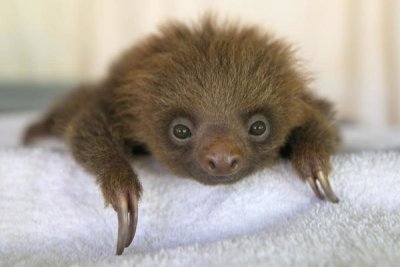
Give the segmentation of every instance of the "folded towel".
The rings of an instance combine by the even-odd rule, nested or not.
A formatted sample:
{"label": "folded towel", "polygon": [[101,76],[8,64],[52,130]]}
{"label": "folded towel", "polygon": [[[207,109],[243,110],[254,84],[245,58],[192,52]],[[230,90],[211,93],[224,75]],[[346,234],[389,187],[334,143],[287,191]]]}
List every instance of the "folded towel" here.
{"label": "folded towel", "polygon": [[112,208],[105,209],[101,194],[96,185],[92,176],[83,170],[66,151],[46,148],[2,148],[0,154],[0,266],[52,266],[73,264],[80,266],[183,266],[396,266],[400,260],[400,152],[375,152],[337,155],[333,160],[334,172],[331,176],[331,183],[340,200],[340,204],[333,204],[318,200],[308,186],[299,180],[288,162],[282,162],[271,168],[262,170],[232,185],[205,186],[194,181],[173,176],[157,162],[145,157],[134,164],[145,191],[139,205],[139,221],[136,236],[132,246],[126,249],[122,257],[114,257],[117,233],[117,218]]}

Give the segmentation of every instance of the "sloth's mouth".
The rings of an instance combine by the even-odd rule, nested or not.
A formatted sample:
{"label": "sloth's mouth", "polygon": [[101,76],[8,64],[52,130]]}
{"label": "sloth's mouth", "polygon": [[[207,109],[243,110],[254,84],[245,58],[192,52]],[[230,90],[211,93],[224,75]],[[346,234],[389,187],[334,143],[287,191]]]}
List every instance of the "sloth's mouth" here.
{"label": "sloth's mouth", "polygon": [[217,182],[224,182],[234,180],[232,177],[228,176],[213,176],[213,178],[212,179]]}
{"label": "sloth's mouth", "polygon": [[186,169],[186,175],[188,175],[196,180],[201,183],[207,185],[217,185],[232,184],[240,180],[246,176],[251,172],[250,166],[247,166],[247,165],[237,172],[232,174],[211,174],[205,171],[201,168],[199,166],[193,165],[191,166],[193,167]]}
{"label": "sloth's mouth", "polygon": [[204,177],[197,177],[197,180],[202,183],[208,185],[214,185],[231,184],[236,182],[242,178],[242,176],[235,175],[227,176],[217,175],[219,176],[213,175],[207,175]]}

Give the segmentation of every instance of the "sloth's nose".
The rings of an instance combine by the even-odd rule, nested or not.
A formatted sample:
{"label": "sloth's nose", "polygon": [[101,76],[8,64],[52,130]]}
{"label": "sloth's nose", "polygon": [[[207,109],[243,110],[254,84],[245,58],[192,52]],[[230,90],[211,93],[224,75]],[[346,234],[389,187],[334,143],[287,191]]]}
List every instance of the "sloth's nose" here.
{"label": "sloth's nose", "polygon": [[243,168],[245,161],[245,156],[244,146],[240,139],[233,135],[225,135],[221,136],[212,136],[199,141],[201,145],[198,150],[198,161],[202,169],[208,174],[215,177],[217,181],[229,179]]}
{"label": "sloth's nose", "polygon": [[218,176],[226,176],[235,174],[240,168],[241,166],[241,159],[238,155],[227,153],[221,152],[223,153],[214,153],[206,156],[206,164],[205,162],[206,167],[206,171],[210,174]]}

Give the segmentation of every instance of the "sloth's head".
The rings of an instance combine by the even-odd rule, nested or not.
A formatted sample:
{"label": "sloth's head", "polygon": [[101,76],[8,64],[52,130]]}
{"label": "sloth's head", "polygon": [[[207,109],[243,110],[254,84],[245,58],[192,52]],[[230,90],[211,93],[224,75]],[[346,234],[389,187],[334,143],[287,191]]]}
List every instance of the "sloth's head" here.
{"label": "sloth's head", "polygon": [[[301,93],[307,82],[292,56],[291,49],[283,42],[253,27],[245,28],[234,26],[219,26],[208,17],[199,27],[190,27],[180,24],[174,24],[163,28],[160,34],[152,36],[125,56],[125,63],[120,65],[123,75],[124,93],[132,98],[132,106],[126,105],[135,110],[137,124],[132,128],[155,156],[178,174],[192,177],[204,183],[213,184],[233,182],[276,159],[291,130],[299,124],[303,108],[301,100]],[[129,71],[128,60],[131,54],[131,62],[137,62],[134,71]]]}

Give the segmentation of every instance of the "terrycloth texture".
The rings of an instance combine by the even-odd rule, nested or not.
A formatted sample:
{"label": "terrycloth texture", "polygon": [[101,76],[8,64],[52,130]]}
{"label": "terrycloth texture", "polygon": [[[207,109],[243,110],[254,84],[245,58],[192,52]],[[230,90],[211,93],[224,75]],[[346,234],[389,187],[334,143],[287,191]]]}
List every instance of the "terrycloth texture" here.
{"label": "terrycloth texture", "polygon": [[156,162],[145,158],[134,165],[143,183],[144,191],[139,210],[139,224],[133,246],[127,249],[122,257],[114,257],[117,229],[117,220],[112,208],[104,209],[101,195],[91,176],[86,173],[63,150],[9,148],[0,150],[0,266],[49,266],[74,264],[79,266],[191,266],[396,266],[400,261],[400,152],[376,152],[340,155],[333,159],[335,173],[331,177],[332,185],[342,202],[336,205],[317,200],[309,187],[299,181],[289,164],[281,163],[270,169],[265,169],[233,185],[212,187],[201,185],[197,182],[172,176]]}

